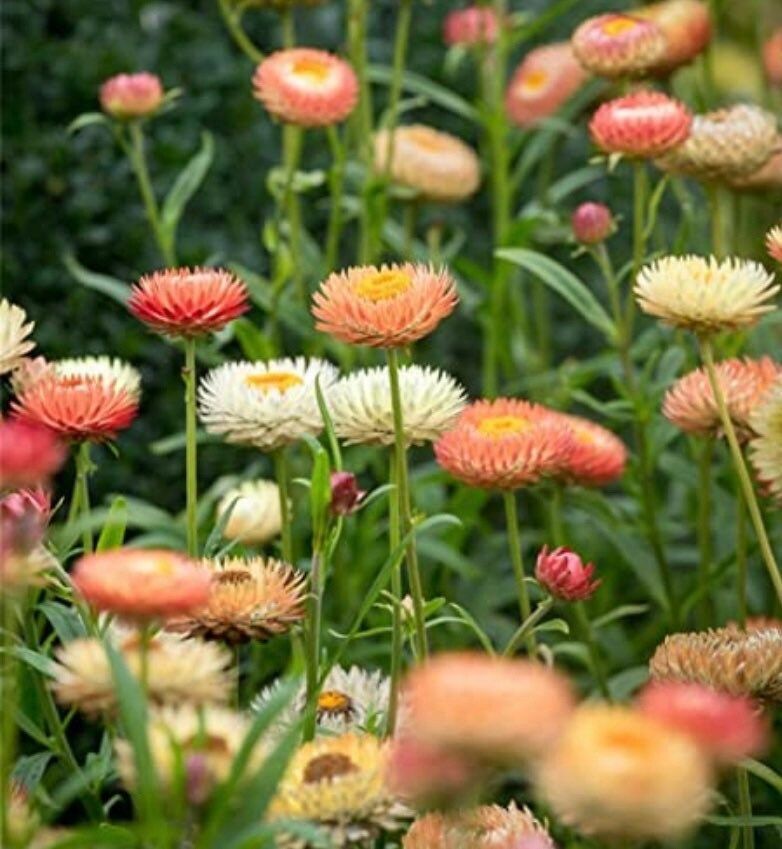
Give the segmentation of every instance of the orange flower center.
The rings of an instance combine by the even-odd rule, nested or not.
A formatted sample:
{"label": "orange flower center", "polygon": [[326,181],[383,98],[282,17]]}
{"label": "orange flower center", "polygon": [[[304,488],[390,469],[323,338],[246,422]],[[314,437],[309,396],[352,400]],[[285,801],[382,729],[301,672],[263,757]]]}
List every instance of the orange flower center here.
{"label": "orange flower center", "polygon": [[317,783],[345,775],[358,770],[358,768],[347,755],[339,753],[328,753],[316,757],[307,764],[303,774],[304,783]]}
{"label": "orange flower center", "polygon": [[602,30],[605,35],[612,37],[621,35],[633,29],[637,26],[637,22],[629,17],[618,16],[606,22],[602,25]]}
{"label": "orange flower center", "polygon": [[414,128],[406,131],[406,137],[417,146],[425,150],[433,152],[441,152],[447,148],[447,142],[438,135],[424,128]]}
{"label": "orange flower center", "polygon": [[302,384],[303,380],[299,375],[289,372],[267,372],[251,374],[245,377],[245,381],[246,385],[253,389],[266,393],[272,391],[277,391],[283,394],[294,387]]}
{"label": "orange flower center", "polygon": [[593,445],[596,441],[594,434],[588,429],[583,427],[576,426],[572,427],[574,436],[579,443],[586,445]]}
{"label": "orange flower center", "polygon": [[645,736],[633,730],[617,728],[606,733],[604,738],[607,746],[625,752],[629,755],[642,755],[648,751],[649,747],[649,739]]}
{"label": "orange flower center", "polygon": [[409,273],[398,270],[383,270],[370,273],[360,279],[355,288],[355,292],[360,297],[375,302],[390,300],[402,294],[409,289],[412,284],[412,277]]}
{"label": "orange flower center", "polygon": [[316,84],[321,84],[326,81],[330,73],[330,68],[329,64],[320,60],[311,58],[303,58],[295,61],[292,68],[292,72],[298,77],[303,78],[304,81]]}
{"label": "orange flower center", "polygon": [[499,438],[524,432],[530,427],[530,423],[528,419],[518,416],[507,415],[503,416],[498,416],[488,417],[482,420],[477,426],[478,431],[483,435],[492,438]]}
{"label": "orange flower center", "polygon": [[525,92],[536,93],[542,89],[547,83],[549,76],[546,71],[540,69],[530,71],[523,76],[520,87]]}
{"label": "orange flower center", "polygon": [[174,558],[164,555],[160,555],[144,561],[144,571],[153,574],[165,577],[172,575],[175,571],[177,562]]}
{"label": "orange flower center", "polygon": [[352,701],[349,696],[339,691],[333,690],[324,690],[319,696],[317,703],[317,707],[319,712],[335,715],[343,715],[352,713]]}

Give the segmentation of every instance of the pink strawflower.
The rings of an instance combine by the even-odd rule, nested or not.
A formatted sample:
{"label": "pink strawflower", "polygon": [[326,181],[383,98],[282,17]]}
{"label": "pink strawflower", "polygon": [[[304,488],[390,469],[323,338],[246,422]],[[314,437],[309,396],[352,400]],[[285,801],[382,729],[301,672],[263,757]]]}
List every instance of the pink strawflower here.
{"label": "pink strawflower", "polygon": [[614,233],[616,226],[610,209],[604,204],[592,202],[584,202],[572,214],[571,223],[574,237],[580,243],[586,245],[592,245],[601,243]]}
{"label": "pink strawflower", "polygon": [[330,483],[331,491],[330,511],[334,516],[346,516],[356,512],[360,507],[367,492],[359,488],[356,476],[352,473],[343,471],[331,473]]}
{"label": "pink strawflower", "polygon": [[614,78],[644,76],[664,57],[667,42],[662,30],[653,22],[629,14],[611,12],[585,20],[574,32],[571,41],[575,55],[586,69],[600,76]]}
{"label": "pink strawflower", "polygon": [[0,499],[0,562],[8,556],[27,554],[42,542],[51,514],[51,494],[41,486],[31,489],[24,489],[11,492]]}
{"label": "pink strawflower", "polygon": [[466,45],[491,44],[496,41],[499,30],[498,22],[494,9],[490,6],[471,6],[466,8],[454,10],[447,15],[444,22],[443,38],[446,44],[451,45],[462,44]]}
{"label": "pink strawflower", "polygon": [[711,15],[708,3],[701,0],[661,0],[663,1],[635,9],[632,14],[656,23],[666,38],[666,46],[663,55],[654,65],[652,73],[656,75],[665,75],[682,66],[691,62],[707,48],[712,37],[712,28]]}
{"label": "pink strawflower", "polygon": [[113,117],[123,120],[149,116],[158,109],[164,98],[163,86],[159,78],[152,73],[143,72],[131,74],[120,74],[105,81],[100,88],[100,102],[104,111]]}
{"label": "pink strawflower", "polygon": [[538,554],[535,571],[536,578],[549,593],[556,598],[566,601],[578,601],[590,598],[599,586],[601,581],[592,579],[595,569],[594,564],[584,564],[580,556],[566,547],[559,547],[551,551],[545,545]]}
{"label": "pink strawflower", "polygon": [[402,732],[393,742],[389,759],[387,780],[394,793],[400,797],[422,807],[439,806],[461,796],[478,783],[482,773],[470,760],[458,754],[406,735]]}
{"label": "pink strawflower", "polygon": [[557,477],[566,482],[588,487],[604,486],[620,478],[624,472],[628,455],[627,448],[620,438],[602,425],[580,416],[561,413],[555,413],[556,417],[571,430],[573,445],[572,451]]}
{"label": "pink strawflower", "polygon": [[35,486],[46,483],[58,470],[65,461],[67,454],[66,448],[52,430],[32,423],[6,419],[0,421],[0,490],[5,490]]}
{"label": "pink strawflower", "polygon": [[767,232],[765,241],[767,250],[769,255],[778,262],[782,264],[782,222],[778,225],[773,227]]}

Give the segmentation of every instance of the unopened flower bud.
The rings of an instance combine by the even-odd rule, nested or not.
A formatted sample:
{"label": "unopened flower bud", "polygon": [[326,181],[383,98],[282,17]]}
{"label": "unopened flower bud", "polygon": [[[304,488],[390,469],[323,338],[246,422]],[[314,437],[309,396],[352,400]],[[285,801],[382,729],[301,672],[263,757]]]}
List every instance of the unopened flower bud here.
{"label": "unopened flower bud", "polygon": [[359,509],[367,491],[359,489],[355,474],[348,472],[333,472],[330,480],[331,490],[331,499],[330,508],[333,515],[338,516],[346,516],[355,512]]}
{"label": "unopened flower bud", "polygon": [[164,91],[160,79],[154,74],[143,72],[131,74],[119,74],[105,81],[100,88],[100,102],[104,112],[120,120],[125,120],[149,116],[158,110],[164,98]]}
{"label": "unopened flower bud", "polygon": [[573,213],[571,221],[573,233],[577,241],[585,245],[592,245],[600,243],[607,239],[615,230],[615,224],[610,209],[603,204],[591,202],[584,202]]}
{"label": "unopened flower bud", "polygon": [[590,598],[601,582],[592,580],[595,567],[591,564],[584,564],[579,555],[567,548],[560,547],[550,551],[545,545],[538,555],[535,572],[536,578],[553,597],[568,601],[575,601]]}
{"label": "unopened flower bud", "polygon": [[185,767],[185,790],[187,801],[194,806],[202,805],[208,799],[213,787],[214,783],[207,757],[201,753],[192,753],[186,756]]}

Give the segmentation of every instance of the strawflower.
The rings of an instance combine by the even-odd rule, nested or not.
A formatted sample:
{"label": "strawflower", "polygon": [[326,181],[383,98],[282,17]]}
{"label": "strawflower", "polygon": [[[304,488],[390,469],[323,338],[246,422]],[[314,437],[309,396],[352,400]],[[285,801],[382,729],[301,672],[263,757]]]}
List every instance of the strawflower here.
{"label": "strawflower", "polygon": [[604,241],[616,231],[616,225],[611,210],[604,204],[592,202],[586,202],[579,205],[573,213],[571,219],[571,226],[575,240],[584,245],[596,245]]}
{"label": "strawflower", "polygon": [[28,322],[26,312],[20,307],[3,298],[0,302],[0,375],[12,371],[18,367],[27,353],[34,348],[34,342],[28,338],[34,328],[34,322]]}
{"label": "strawflower", "polygon": [[490,6],[471,6],[449,12],[445,19],[443,29],[443,40],[448,45],[462,44],[467,46],[491,44],[496,41],[499,29],[499,24],[494,9]]}
{"label": "strawflower", "polygon": [[560,547],[550,551],[545,545],[539,553],[536,561],[535,576],[541,585],[554,597],[566,601],[578,601],[590,598],[599,586],[602,581],[593,579],[595,568],[593,564],[584,564],[580,556],[568,548]]}
{"label": "strawflower", "polygon": [[120,120],[131,120],[150,116],[158,110],[164,99],[163,86],[158,76],[146,72],[129,74],[120,74],[110,78],[101,85],[99,96],[102,109],[111,116]]}
{"label": "strawflower", "polygon": [[53,431],[36,424],[10,419],[0,420],[0,490],[9,490],[46,484],[66,460],[67,453],[65,447]]}
{"label": "strawflower", "polygon": [[597,75],[612,78],[643,76],[653,68],[665,54],[666,39],[660,28],[654,23],[626,13],[608,13],[585,20],[574,32],[571,42],[575,54],[585,69]]}
{"label": "strawflower", "polygon": [[750,457],[758,477],[761,482],[778,502],[782,503],[782,377],[778,377],[769,391],[751,414],[750,423],[756,435],[750,444]]}
{"label": "strawflower", "polygon": [[666,39],[665,51],[652,68],[653,74],[667,74],[678,68],[691,62],[706,49],[712,37],[712,27],[711,16],[708,4],[699,0],[665,0],[632,10],[634,15],[651,21],[659,27]]}

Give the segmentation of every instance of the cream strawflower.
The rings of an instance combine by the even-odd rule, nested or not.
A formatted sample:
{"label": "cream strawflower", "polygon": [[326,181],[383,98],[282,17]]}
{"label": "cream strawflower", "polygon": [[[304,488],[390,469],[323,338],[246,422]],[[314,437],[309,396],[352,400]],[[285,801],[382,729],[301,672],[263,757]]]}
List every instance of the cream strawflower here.
{"label": "cream strawflower", "polygon": [[88,357],[70,358],[54,361],[48,364],[57,376],[63,378],[99,378],[105,382],[111,382],[136,400],[140,397],[141,387],[141,376],[137,369],[120,359],[107,356],[86,356]]}
{"label": "cream strawflower", "polygon": [[757,435],[750,445],[751,459],[759,478],[768,488],[773,496],[782,504],[782,377],[779,377],[753,413],[750,421]]}
{"label": "cream strawflower", "polygon": [[[373,444],[392,445],[394,441],[394,428],[389,373],[387,366],[358,371],[341,379],[331,388],[327,400],[337,436],[349,444]],[[464,390],[452,377],[434,368],[413,365],[402,367],[399,372],[400,390],[405,435],[409,444],[418,444],[435,440],[453,425],[467,402]]]}
{"label": "cream strawflower", "polygon": [[763,314],[774,309],[775,305],[769,302],[780,288],[762,265],[751,261],[732,258],[720,261],[713,257],[705,258],[691,255],[681,257],[667,256],[641,269],[634,288],[636,299],[642,310],[673,326],[688,329],[700,334],[747,327],[756,323]]}
{"label": "cream strawflower", "polygon": [[277,537],[281,533],[282,521],[278,486],[274,481],[259,479],[244,482],[229,490],[218,503],[215,520],[219,523],[230,507],[231,512],[223,530],[223,536],[227,539],[250,544],[263,544]]}
{"label": "cream strawflower", "polygon": [[305,435],[319,433],[323,426],[315,389],[317,378],[326,397],[337,375],[335,367],[323,360],[298,357],[266,361],[228,363],[209,372],[201,381],[199,389],[199,415],[208,432],[223,436],[227,442],[254,446],[264,451],[271,451],[298,440]]}
{"label": "cream strawflower", "polygon": [[26,354],[34,347],[34,343],[27,339],[34,327],[34,322],[27,322],[26,312],[20,307],[3,298],[0,302],[0,374],[4,374],[15,369],[20,363]]}

